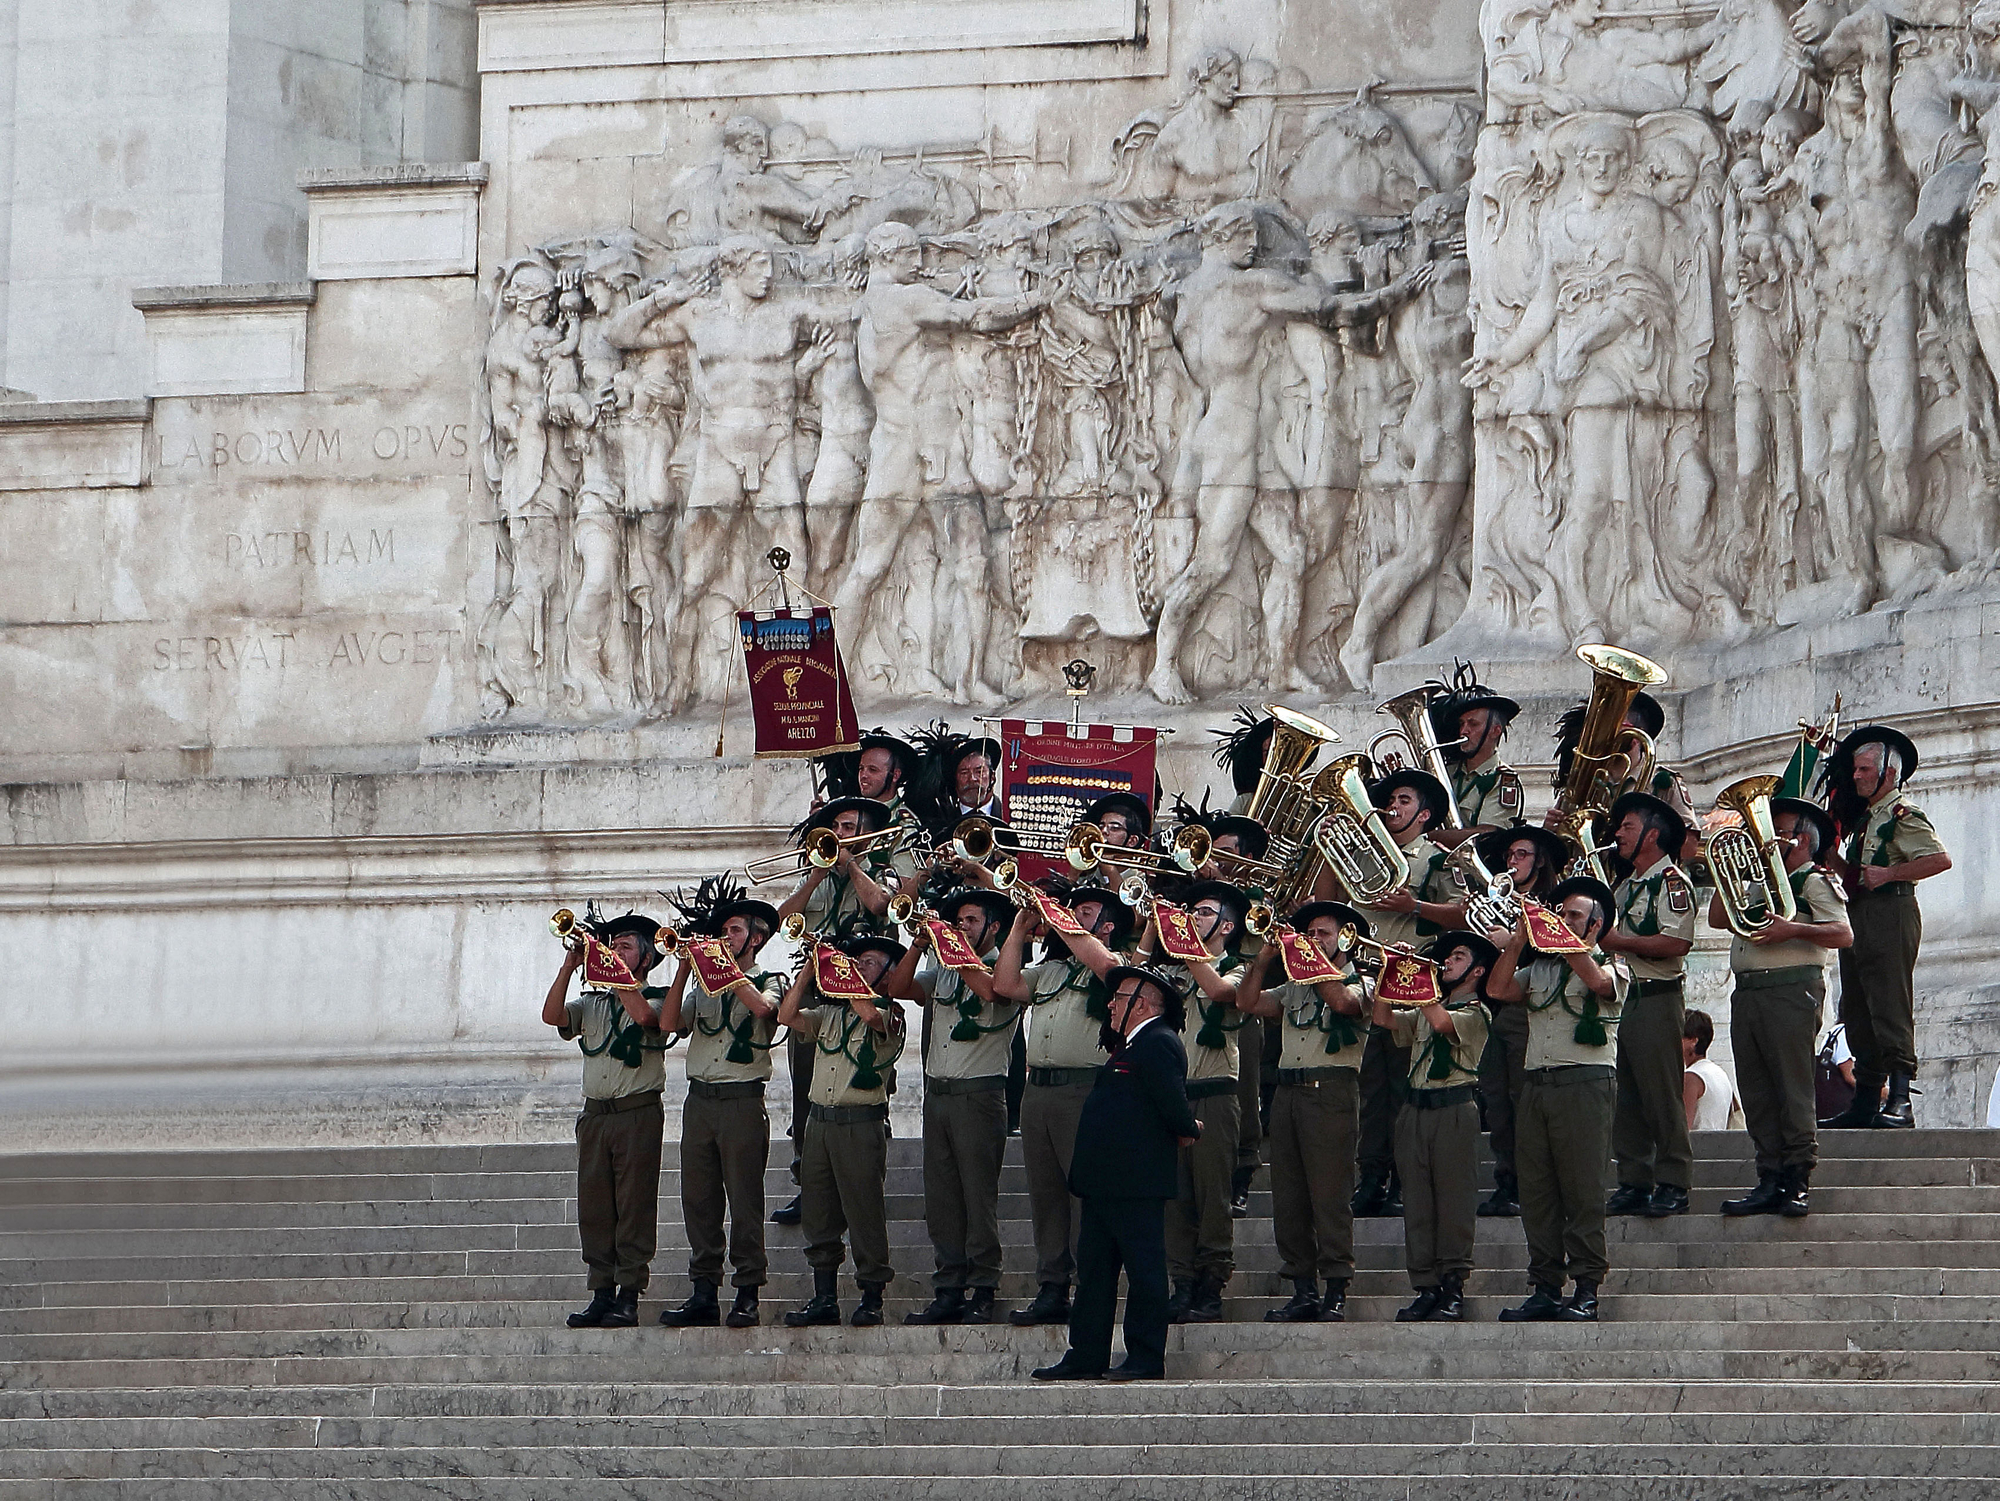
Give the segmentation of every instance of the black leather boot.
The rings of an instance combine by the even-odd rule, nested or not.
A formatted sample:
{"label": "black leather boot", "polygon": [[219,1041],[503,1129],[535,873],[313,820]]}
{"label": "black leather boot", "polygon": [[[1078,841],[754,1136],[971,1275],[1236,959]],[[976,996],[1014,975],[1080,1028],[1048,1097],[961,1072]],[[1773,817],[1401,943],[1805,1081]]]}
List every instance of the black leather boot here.
{"label": "black leather boot", "polygon": [[966,1294],[963,1288],[938,1289],[933,1299],[925,1308],[907,1314],[903,1322],[907,1325],[943,1325],[960,1323],[966,1307]]}
{"label": "black leather boot", "polygon": [[1316,1322],[1320,1316],[1321,1305],[1316,1278],[1293,1279],[1293,1295],[1287,1303],[1278,1308],[1267,1310],[1262,1317],[1267,1322]]}
{"label": "black leather boot", "polygon": [[752,1327],[761,1324],[758,1289],[752,1285],[737,1288],[733,1307],[724,1320],[728,1328]]}
{"label": "black leather boot", "polygon": [[1688,1213],[1690,1205],[1690,1198],[1688,1189],[1675,1185],[1662,1183],[1655,1186],[1648,1204],[1643,1211],[1644,1217],[1656,1219]]}
{"label": "black leather boot", "polygon": [[1329,1279],[1322,1297],[1319,1318],[1320,1322],[1344,1322],[1344,1307],[1348,1284],[1344,1281],[1337,1281]]}
{"label": "black leather boot", "polygon": [[995,1320],[995,1289],[982,1287],[970,1289],[960,1322],[969,1325],[991,1325]]}
{"label": "black leather boot", "polygon": [[1479,1204],[1476,1212],[1479,1217],[1519,1217],[1520,1211],[1517,1182],[1512,1173],[1496,1173],[1496,1186],[1491,1195]]}
{"label": "black leather boot", "polygon": [[860,1282],[861,1297],[850,1321],[852,1327],[872,1327],[881,1325],[883,1321],[883,1304],[885,1284],[877,1282]]}
{"label": "black leather boot", "polygon": [[1780,1195],[1777,1176],[1771,1173],[1760,1173],[1757,1186],[1744,1196],[1724,1201],[1719,1208],[1724,1216],[1738,1217],[1776,1212]]}
{"label": "black leather boot", "polygon": [[1881,1091],[1887,1076],[1865,1070],[1857,1065],[1855,1077],[1855,1093],[1852,1101],[1848,1107],[1834,1116],[1818,1122],[1821,1129],[1868,1129],[1874,1126],[1882,1108]]}
{"label": "black leather boot", "polygon": [[802,1218],[801,1195],[796,1194],[789,1202],[772,1212],[770,1219],[772,1223],[787,1226],[800,1225]]}
{"label": "black leather boot", "polygon": [[1462,1322],[1466,1318],[1462,1276],[1450,1273],[1443,1278],[1437,1291],[1437,1301],[1429,1321]]}
{"label": "black leather boot", "polygon": [[1775,1212],[1785,1217],[1792,1218],[1806,1217],[1809,1213],[1809,1187],[1810,1169],[1802,1166],[1793,1166],[1782,1169],[1777,1179],[1778,1193]]}
{"label": "black leather boot", "polygon": [[1221,1321],[1223,1317],[1222,1296],[1225,1281],[1210,1274],[1204,1274],[1197,1279],[1185,1323],[1209,1323]]}
{"label": "black leather boot", "polygon": [[1526,1302],[1516,1307],[1503,1309],[1498,1316],[1500,1322],[1527,1322],[1554,1321],[1559,1317],[1565,1305],[1559,1288],[1552,1289],[1536,1284]]}
{"label": "black leather boot", "polygon": [[1355,1218],[1379,1217],[1383,1212],[1383,1206],[1388,1196],[1388,1186],[1386,1180],[1372,1176],[1363,1178],[1356,1187],[1351,1203],[1351,1212]]}
{"label": "black leather boot", "polygon": [[1562,1321],[1577,1322],[1597,1322],[1599,1317],[1598,1284],[1578,1278],[1573,1294],[1563,1302],[1558,1316]]}
{"label": "black leather boot", "polygon": [[1167,1309],[1167,1316],[1170,1324],[1185,1324],[1188,1320],[1188,1312],[1195,1296],[1195,1282],[1191,1279],[1179,1279],[1174,1282]]}
{"label": "black leather boot", "polygon": [[1395,1318],[1397,1322],[1423,1322],[1432,1318],[1438,1305],[1439,1289],[1434,1287],[1419,1290],[1412,1302],[1397,1311]]}
{"label": "black leather boot", "polygon": [[1246,1218],[1249,1212],[1248,1199],[1255,1168],[1238,1166],[1233,1173],[1230,1212],[1232,1218]]}
{"label": "black leather boot", "polygon": [[1069,1290],[1066,1285],[1057,1283],[1042,1283],[1032,1303],[1024,1308],[1015,1309],[1009,1316],[1009,1323],[1022,1327],[1046,1324],[1066,1324],[1070,1314]]}
{"label": "black leather boot", "polygon": [[1392,1169],[1387,1180],[1379,1213],[1381,1217],[1402,1217],[1404,1213],[1404,1206],[1401,1189],[1400,1174]]}
{"label": "black leather boot", "polygon": [[615,1292],[610,1309],[603,1316],[600,1326],[608,1328],[637,1326],[637,1308],[641,1290],[637,1287],[619,1287]]}
{"label": "black leather boot", "polygon": [[659,1323],[668,1327],[718,1327],[721,1319],[716,1284],[698,1278],[694,1281],[692,1295],[679,1307],[662,1310],[659,1316]]}
{"label": "black leather boot", "polygon": [[1906,1129],[1914,1127],[1913,1110],[1910,1099],[1913,1075],[1892,1072],[1887,1079],[1887,1096],[1883,1101],[1879,1112],[1872,1124],[1877,1128]]}
{"label": "black leather boot", "polygon": [[1621,1186],[1609,1196],[1605,1208],[1606,1216],[1628,1216],[1644,1214],[1651,1202],[1653,1190],[1649,1187],[1627,1184]]}
{"label": "black leather boot", "polygon": [[813,1268],[814,1296],[802,1307],[783,1315],[783,1323],[790,1328],[837,1325],[841,1322],[837,1296],[838,1280],[838,1268]]}
{"label": "black leather boot", "polygon": [[567,1325],[572,1328],[593,1328],[602,1326],[606,1316],[612,1309],[616,1296],[616,1290],[609,1286],[593,1289],[591,1302],[585,1309],[568,1314]]}

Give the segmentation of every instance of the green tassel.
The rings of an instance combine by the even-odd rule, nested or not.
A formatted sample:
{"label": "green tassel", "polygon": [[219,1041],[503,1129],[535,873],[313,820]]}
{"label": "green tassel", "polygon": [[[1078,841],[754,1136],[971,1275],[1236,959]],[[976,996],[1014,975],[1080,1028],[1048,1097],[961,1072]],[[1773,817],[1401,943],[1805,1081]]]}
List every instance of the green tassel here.
{"label": "green tassel", "polygon": [[1428,1047],[1430,1057],[1426,1076],[1432,1081],[1449,1078],[1453,1070],[1451,1050],[1442,1034],[1433,1034]]}
{"label": "green tassel", "polygon": [[850,1088],[867,1091],[880,1087],[883,1081],[881,1073],[876,1069],[876,1053],[871,1031],[863,1040],[856,1061],[856,1067],[850,1081]]}
{"label": "green tassel", "polygon": [[1221,1049],[1227,1046],[1226,1032],[1221,1023],[1222,1007],[1218,1006],[1200,1006],[1200,1013],[1203,1024],[1196,1037],[1196,1045],[1201,1048]]}
{"label": "green tassel", "polygon": [[755,1019],[747,1016],[740,1027],[732,1030],[732,1042],[725,1055],[725,1059],[729,1064],[746,1065],[755,1062],[755,1052],[749,1037]]}
{"label": "green tassel", "polygon": [[1322,1026],[1326,1038],[1324,1052],[1329,1055],[1336,1054],[1359,1043],[1362,1039],[1362,1035],[1351,1019],[1342,1013],[1330,1012]]}
{"label": "green tassel", "polygon": [[641,1027],[636,1022],[629,1024],[620,1031],[606,1050],[608,1056],[628,1067],[637,1067],[641,1061]]}
{"label": "green tassel", "polygon": [[1592,995],[1587,996],[1583,1012],[1573,1033],[1573,1040],[1580,1046],[1601,1047],[1608,1044],[1608,1035],[1600,1015],[1596,996]]}

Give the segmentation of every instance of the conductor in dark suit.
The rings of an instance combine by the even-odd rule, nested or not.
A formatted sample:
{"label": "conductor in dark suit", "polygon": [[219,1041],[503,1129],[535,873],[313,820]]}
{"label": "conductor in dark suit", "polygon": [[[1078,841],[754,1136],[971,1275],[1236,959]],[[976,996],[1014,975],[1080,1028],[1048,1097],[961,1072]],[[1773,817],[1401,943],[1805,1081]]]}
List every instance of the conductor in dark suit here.
{"label": "conductor in dark suit", "polygon": [[[1179,1035],[1186,1015],[1180,988],[1156,969],[1119,965],[1104,976],[1111,998],[1103,1042],[1111,1056],[1082,1107],[1068,1185],[1083,1203],[1076,1260],[1077,1284],[1069,1326],[1071,1347],[1057,1364],[1033,1371],[1036,1380],[1159,1379],[1164,1375],[1168,1288],[1164,1227],[1165,1206],[1178,1189],[1178,1147],[1197,1138],[1201,1130],[1185,1095],[1187,1060]],[[1124,1364],[1108,1370],[1120,1267],[1128,1281]]]}

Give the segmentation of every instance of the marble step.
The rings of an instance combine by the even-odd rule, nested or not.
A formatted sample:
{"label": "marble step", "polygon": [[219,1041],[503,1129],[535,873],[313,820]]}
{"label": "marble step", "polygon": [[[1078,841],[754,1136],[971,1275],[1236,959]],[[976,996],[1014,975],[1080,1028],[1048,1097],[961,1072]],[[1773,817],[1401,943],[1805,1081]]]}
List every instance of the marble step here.
{"label": "marble step", "polygon": [[1484,1380],[1406,1378],[1204,1382],[960,1385],[568,1383],[530,1386],[500,1382],[372,1388],[358,1385],[34,1390],[0,1388],[0,1420],[38,1422],[60,1419],[205,1422],[242,1420],[606,1418],[638,1420],[753,1418],[809,1420],[832,1417],[1050,1418],[1176,1416],[1280,1417],[1346,1414],[1501,1414],[1535,1420],[1583,1415],[1796,1414],[1803,1420],[1873,1414],[1994,1414],[2000,1387],[1990,1382],[1800,1381],[1779,1392],[1745,1381],[1540,1381],[1505,1377]]}

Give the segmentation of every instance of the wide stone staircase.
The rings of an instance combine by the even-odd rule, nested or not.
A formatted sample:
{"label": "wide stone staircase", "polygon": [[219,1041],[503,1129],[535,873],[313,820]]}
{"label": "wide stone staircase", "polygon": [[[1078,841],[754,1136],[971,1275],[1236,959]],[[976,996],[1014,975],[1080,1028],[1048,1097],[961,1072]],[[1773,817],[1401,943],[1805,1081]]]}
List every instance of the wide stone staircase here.
{"label": "wide stone staircase", "polygon": [[[1062,1348],[1060,1329],[902,1327],[927,1291],[918,1142],[894,1142],[889,1190],[898,1277],[885,1328],[787,1331],[777,1321],[809,1288],[797,1230],[772,1229],[774,1268],[760,1329],[665,1331],[653,1316],[686,1288],[672,1147],[662,1193],[662,1251],[638,1330],[569,1331],[562,1315],[583,1301],[567,1144],[0,1156],[0,1498],[469,1498],[492,1501],[736,1495],[822,1501],[1087,1494],[1102,1501],[1272,1497],[1461,1498],[1904,1497],[1958,1501],[2000,1494],[2000,1132],[1920,1131],[1830,1134],[1807,1220],[1721,1220],[1716,1203],[1751,1180],[1744,1136],[1700,1135],[1694,1214],[1661,1222],[1613,1220],[1613,1270],[1600,1325],[1497,1325],[1494,1314],[1524,1291],[1519,1222],[1481,1220],[1472,1324],[1402,1326],[1401,1222],[1364,1220],[1347,1325],[1267,1326],[1260,1314],[1280,1296],[1266,1191],[1237,1225],[1239,1264],[1224,1324],[1174,1330],[1165,1384],[1040,1386],[1026,1376]],[[1008,1301],[1033,1295],[1025,1184],[1013,1143],[1002,1198]],[[777,1166],[767,1184],[774,1205],[791,1191]]]}

